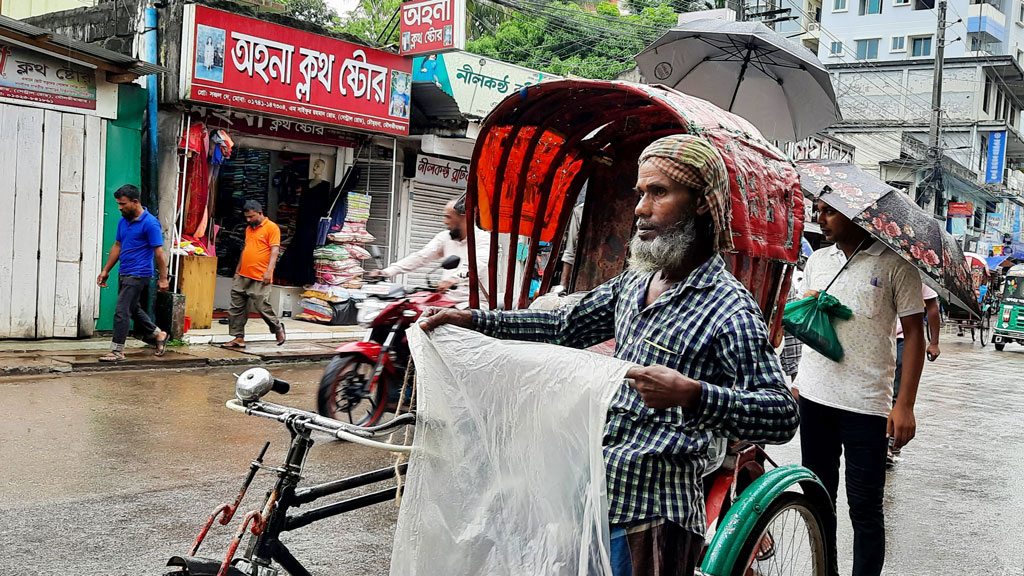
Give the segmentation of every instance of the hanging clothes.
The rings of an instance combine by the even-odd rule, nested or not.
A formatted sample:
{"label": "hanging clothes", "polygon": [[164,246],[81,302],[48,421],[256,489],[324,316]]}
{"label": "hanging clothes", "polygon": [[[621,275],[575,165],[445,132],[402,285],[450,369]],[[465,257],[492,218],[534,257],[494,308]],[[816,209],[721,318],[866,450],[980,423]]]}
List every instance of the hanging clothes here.
{"label": "hanging clothes", "polygon": [[329,209],[331,197],[331,184],[325,180],[315,181],[299,194],[299,204],[292,238],[275,271],[275,278],[297,286],[315,283],[314,260],[313,252],[317,245],[317,237],[318,223],[321,217]]}

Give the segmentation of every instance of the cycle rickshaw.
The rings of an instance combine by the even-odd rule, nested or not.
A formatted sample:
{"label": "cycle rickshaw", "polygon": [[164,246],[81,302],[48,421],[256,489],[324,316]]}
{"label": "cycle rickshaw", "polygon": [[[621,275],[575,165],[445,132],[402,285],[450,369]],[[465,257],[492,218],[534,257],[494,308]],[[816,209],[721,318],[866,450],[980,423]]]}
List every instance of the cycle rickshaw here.
{"label": "cycle rickshaw", "polygon": [[[578,194],[586,181],[588,189],[573,278],[561,281],[579,291],[587,291],[624,270],[628,241],[633,233],[637,158],[645,146],[661,136],[684,132],[702,135],[721,150],[729,173],[735,250],[726,259],[734,275],[751,291],[764,314],[775,344],[782,340],[781,319],[792,268],[798,256],[803,219],[803,199],[795,166],[747,122],[704,101],[661,87],[619,82],[566,80],[530,86],[504,100],[484,121],[475,147],[466,201],[467,212],[491,238],[489,278],[476,277],[474,227],[469,227],[471,306],[480,307],[478,286],[485,285],[490,308],[521,308],[530,305],[531,272],[542,242],[548,243],[551,255],[541,273],[539,294],[547,293],[552,285],[563,236]],[[709,539],[700,571],[707,576],[790,574],[821,576],[828,573],[829,534],[834,532],[835,514],[825,489],[811,471],[798,466],[776,466],[759,446],[746,444],[725,445],[723,440],[704,476]],[[219,508],[209,520],[189,555],[171,560],[185,574],[261,574],[274,563],[294,575],[308,574],[277,537],[283,532],[307,525],[312,521],[389,500],[401,492],[401,484],[290,515],[293,507],[390,479],[406,472],[402,465],[302,489],[297,486],[314,431],[386,449],[396,447],[374,440],[416,420],[413,412],[378,427],[362,428],[261,400],[275,381],[261,372],[239,380],[238,397],[228,404],[234,410],[277,420],[288,427],[293,441],[284,466],[273,469],[279,478],[261,507],[248,514],[223,562],[195,557],[206,531],[218,519],[226,525],[244,495],[247,482],[234,504]],[[253,533],[244,555],[232,558],[246,529]],[[251,477],[263,462],[254,461]]]}
{"label": "cycle rickshaw", "polygon": [[[946,324],[956,327],[958,336],[964,335],[965,331],[969,331],[972,341],[979,340],[982,347],[986,346],[991,330],[991,310],[994,299],[997,295],[989,289],[990,275],[986,260],[980,255],[968,252],[964,252],[965,257],[970,267],[972,285],[975,291],[976,296],[980,298],[981,308],[981,315],[969,310],[965,310],[954,304],[950,303],[947,313]],[[984,294],[982,295],[982,287],[984,287]]]}

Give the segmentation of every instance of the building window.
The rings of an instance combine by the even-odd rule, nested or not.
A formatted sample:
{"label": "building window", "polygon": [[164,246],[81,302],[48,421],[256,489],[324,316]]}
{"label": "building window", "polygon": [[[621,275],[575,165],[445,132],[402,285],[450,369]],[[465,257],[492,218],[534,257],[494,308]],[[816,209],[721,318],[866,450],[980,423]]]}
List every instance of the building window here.
{"label": "building window", "polygon": [[860,40],[856,41],[857,51],[857,60],[870,60],[877,59],[879,39],[871,39],[869,40]]}
{"label": "building window", "polygon": [[882,0],[860,0],[860,15],[880,14],[882,11]]}
{"label": "building window", "polygon": [[991,96],[992,86],[992,79],[986,73],[985,79],[984,89],[982,103],[982,108],[985,113],[989,112]]}
{"label": "building window", "polygon": [[843,43],[838,41],[833,41],[835,42],[831,42],[830,49],[830,56],[840,56],[843,51]]}
{"label": "building window", "polygon": [[834,0],[834,11],[843,11],[847,10],[847,0]]}
{"label": "building window", "polygon": [[910,5],[911,1],[912,0],[894,0],[893,4],[895,5],[893,6],[901,6]]}
{"label": "building window", "polygon": [[892,37],[891,52],[906,52],[905,41],[906,37],[902,36],[896,36]]}
{"label": "building window", "polygon": [[935,5],[935,0],[914,0],[913,10],[930,10],[934,9]]}
{"label": "building window", "polygon": [[1023,23],[1024,23],[1024,1],[1022,1],[1019,5],[1018,22]]}
{"label": "building window", "polygon": [[994,118],[998,119],[1000,117],[1004,102],[1002,92],[996,88],[996,104],[993,113]]}
{"label": "building window", "polygon": [[931,36],[912,39],[912,57],[926,57],[931,55],[931,47],[932,39]]}
{"label": "building window", "polygon": [[815,9],[814,16],[814,20],[817,24],[821,22],[821,15],[822,11],[821,7],[816,7]]}

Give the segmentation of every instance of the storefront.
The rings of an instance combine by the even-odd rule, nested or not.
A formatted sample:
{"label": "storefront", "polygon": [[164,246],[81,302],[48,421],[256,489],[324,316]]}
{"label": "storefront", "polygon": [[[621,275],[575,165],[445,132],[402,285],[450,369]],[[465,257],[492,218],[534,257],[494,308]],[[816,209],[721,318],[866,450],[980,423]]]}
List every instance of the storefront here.
{"label": "storefront", "polygon": [[245,224],[242,207],[247,200],[258,200],[267,216],[281,227],[282,243],[272,300],[280,314],[298,316],[302,311],[299,301],[306,285],[323,284],[342,289],[359,288],[363,269],[375,267],[362,248],[373,243],[390,261],[395,249],[398,177],[401,173],[399,138],[408,135],[411,84],[410,61],[390,53],[201,6],[186,6],[181,57],[181,109],[162,111],[162,127],[176,131],[170,139],[178,144],[162,154],[179,167],[177,178],[164,180],[162,194],[175,200],[174,247],[178,256],[172,270],[186,299],[186,314],[195,328],[209,327],[214,311],[228,308],[231,280],[244,244]]}
{"label": "storefront", "polygon": [[104,245],[112,244],[119,214],[111,192],[124,183],[139,183],[141,108],[136,105],[144,91],[128,83],[143,75],[162,72],[160,68],[0,16],[0,207],[0,331],[0,338],[91,337],[101,316],[103,293],[116,292],[116,283],[101,292],[95,281],[103,265]]}

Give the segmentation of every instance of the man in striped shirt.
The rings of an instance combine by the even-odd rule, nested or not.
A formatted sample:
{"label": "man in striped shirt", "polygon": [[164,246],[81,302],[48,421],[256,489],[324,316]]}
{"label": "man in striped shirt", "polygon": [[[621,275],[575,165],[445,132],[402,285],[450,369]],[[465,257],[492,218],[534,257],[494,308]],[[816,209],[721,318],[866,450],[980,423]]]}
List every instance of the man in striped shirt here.
{"label": "man in striped shirt", "polygon": [[702,547],[705,518],[701,477],[707,465],[707,448],[715,437],[774,443],[787,442],[795,434],[799,419],[795,401],[787,388],[759,308],[747,290],[727,271],[720,253],[732,249],[727,172],[719,152],[702,137],[677,134],[654,142],[641,154],[637,186],[641,198],[635,210],[637,227],[627,271],[593,290],[575,308],[558,310],[478,311],[430,310],[424,316],[422,327],[428,331],[445,323],[467,327],[497,338],[547,342],[581,349],[615,337],[615,357],[637,364],[611,402],[606,423],[604,443],[612,532],[612,559],[615,576],[633,574],[692,575]]}

